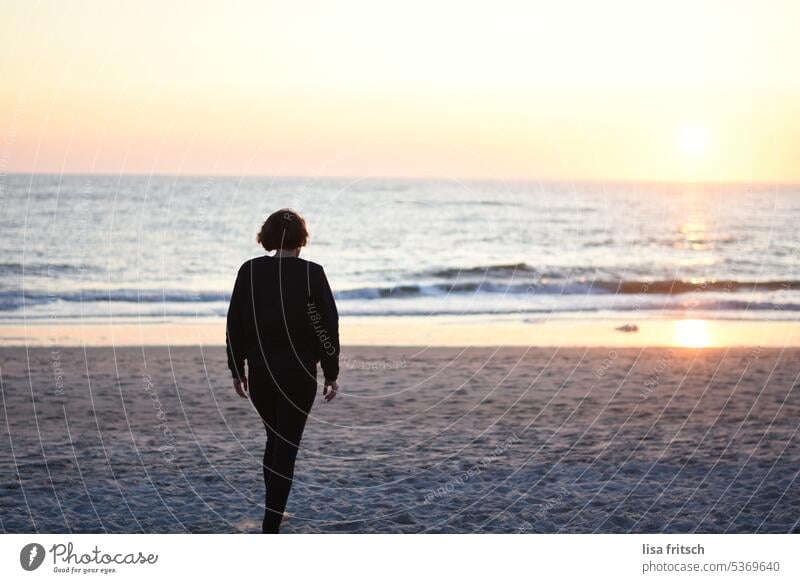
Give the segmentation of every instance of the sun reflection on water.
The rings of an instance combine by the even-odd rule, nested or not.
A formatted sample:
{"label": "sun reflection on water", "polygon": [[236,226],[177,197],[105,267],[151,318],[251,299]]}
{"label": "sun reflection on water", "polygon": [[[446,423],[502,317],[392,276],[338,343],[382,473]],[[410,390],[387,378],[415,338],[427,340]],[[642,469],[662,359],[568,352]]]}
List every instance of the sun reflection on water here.
{"label": "sun reflection on water", "polygon": [[674,330],[676,344],[683,347],[693,347],[698,348],[711,346],[714,344],[712,336],[710,332],[708,322],[700,319],[689,319],[674,322],[675,329]]}

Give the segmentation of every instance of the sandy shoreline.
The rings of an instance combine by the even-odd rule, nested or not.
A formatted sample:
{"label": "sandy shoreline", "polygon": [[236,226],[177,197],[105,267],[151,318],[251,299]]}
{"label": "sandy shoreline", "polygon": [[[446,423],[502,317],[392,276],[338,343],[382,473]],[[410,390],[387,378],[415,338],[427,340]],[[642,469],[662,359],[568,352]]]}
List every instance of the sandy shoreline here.
{"label": "sandy shoreline", "polygon": [[[342,343],[353,346],[460,346],[617,347],[734,347],[739,346],[800,347],[800,322],[796,320],[705,319],[699,314],[676,315],[669,317],[644,317],[639,313],[626,318],[620,317],[451,316],[411,317],[342,317],[340,324]],[[173,321],[127,319],[100,321],[32,320],[26,323],[0,324],[0,346],[203,346],[215,347],[225,338],[225,322],[222,318]]]}
{"label": "sandy shoreline", "polygon": [[[729,349],[659,348],[404,348],[349,347],[343,351],[342,397],[327,405],[318,396],[301,449],[285,532],[797,532],[800,515],[800,436],[799,350],[760,347]],[[3,417],[0,421],[0,526],[4,532],[252,532],[257,530],[263,493],[260,470],[264,433],[248,401],[235,399],[228,382],[222,347],[143,347],[121,348],[3,348],[1,363]]]}

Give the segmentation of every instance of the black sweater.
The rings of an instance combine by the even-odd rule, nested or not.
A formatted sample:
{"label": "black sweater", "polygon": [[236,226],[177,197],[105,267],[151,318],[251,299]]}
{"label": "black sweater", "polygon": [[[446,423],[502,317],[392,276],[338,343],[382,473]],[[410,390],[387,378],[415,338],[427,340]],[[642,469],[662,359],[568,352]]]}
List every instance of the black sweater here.
{"label": "black sweater", "polygon": [[264,256],[246,262],[239,269],[230,302],[227,318],[226,340],[229,366],[234,378],[243,378],[246,358],[252,364],[254,359],[263,360],[262,355],[293,358],[310,356],[321,363],[325,379],[329,381],[337,380],[339,370],[339,353],[338,314],[334,298],[322,266],[296,257],[276,257]]}

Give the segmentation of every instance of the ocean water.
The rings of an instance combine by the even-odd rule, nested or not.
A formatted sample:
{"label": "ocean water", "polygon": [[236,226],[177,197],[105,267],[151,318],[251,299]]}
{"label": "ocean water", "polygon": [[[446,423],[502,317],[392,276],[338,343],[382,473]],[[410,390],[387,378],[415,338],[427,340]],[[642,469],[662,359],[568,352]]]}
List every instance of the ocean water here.
{"label": "ocean water", "polygon": [[685,316],[716,318],[794,319],[800,315],[800,186],[734,185],[478,182],[366,179],[10,175],[0,181],[0,322],[123,319],[167,321],[224,317],[236,270],[243,261],[263,253],[254,236],[268,213],[288,205],[306,216],[313,237],[302,257],[324,264],[343,316],[425,316],[494,315],[506,317]]}

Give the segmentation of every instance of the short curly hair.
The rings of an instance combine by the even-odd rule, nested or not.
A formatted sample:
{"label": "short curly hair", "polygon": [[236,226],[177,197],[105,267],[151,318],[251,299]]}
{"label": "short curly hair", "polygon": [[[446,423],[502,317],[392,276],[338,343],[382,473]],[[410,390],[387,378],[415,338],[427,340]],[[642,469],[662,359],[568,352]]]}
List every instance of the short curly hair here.
{"label": "short curly hair", "polygon": [[272,213],[263,224],[257,236],[257,242],[263,246],[265,250],[270,251],[282,249],[295,249],[305,246],[308,241],[309,235],[305,221],[301,215],[292,209],[284,208]]}

